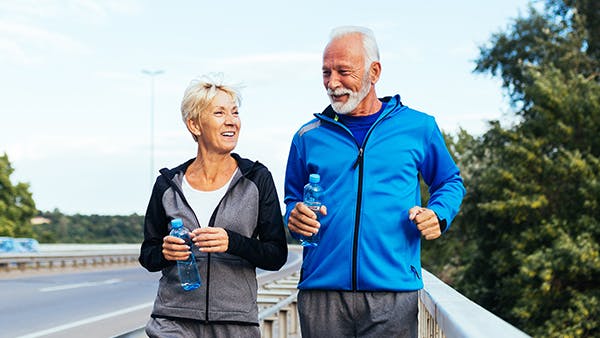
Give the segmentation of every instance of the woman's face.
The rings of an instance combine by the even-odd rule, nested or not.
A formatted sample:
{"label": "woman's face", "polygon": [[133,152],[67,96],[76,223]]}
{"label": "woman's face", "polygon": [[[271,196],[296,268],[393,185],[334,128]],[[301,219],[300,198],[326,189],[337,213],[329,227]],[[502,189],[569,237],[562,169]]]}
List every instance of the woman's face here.
{"label": "woman's face", "polygon": [[234,99],[228,94],[222,91],[218,91],[209,108],[202,112],[199,116],[199,126],[200,135],[198,135],[198,143],[210,152],[215,152],[221,154],[230,153],[236,146],[241,126],[241,122],[239,118],[238,108]]}

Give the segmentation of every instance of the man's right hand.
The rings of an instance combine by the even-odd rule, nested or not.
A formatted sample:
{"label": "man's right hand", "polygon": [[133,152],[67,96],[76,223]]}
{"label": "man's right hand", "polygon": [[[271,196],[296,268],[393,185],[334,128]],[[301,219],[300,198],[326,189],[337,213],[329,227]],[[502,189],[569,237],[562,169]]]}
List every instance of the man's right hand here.
{"label": "man's right hand", "polygon": [[[305,205],[301,202],[297,202],[290,214],[288,220],[288,226],[289,230],[298,234],[309,237],[315,234],[319,231],[320,225],[316,213],[310,209]],[[326,206],[322,205],[319,211],[322,215],[327,215],[327,210]]]}

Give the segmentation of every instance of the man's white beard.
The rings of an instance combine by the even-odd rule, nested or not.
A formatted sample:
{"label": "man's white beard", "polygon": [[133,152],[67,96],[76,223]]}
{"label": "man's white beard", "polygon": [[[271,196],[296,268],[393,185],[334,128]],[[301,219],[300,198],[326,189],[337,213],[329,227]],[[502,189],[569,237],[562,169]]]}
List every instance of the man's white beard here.
{"label": "man's white beard", "polygon": [[[352,90],[345,88],[340,88],[336,90],[327,89],[327,93],[330,99],[331,105],[334,111],[339,114],[345,115],[350,113],[354,111],[360,103],[367,95],[370,89],[370,82],[368,77],[368,73],[366,73],[362,80],[363,84],[362,88],[357,92],[353,92]],[[349,95],[348,99],[345,103],[341,102],[335,102],[333,96],[334,95],[343,95],[345,94]]]}

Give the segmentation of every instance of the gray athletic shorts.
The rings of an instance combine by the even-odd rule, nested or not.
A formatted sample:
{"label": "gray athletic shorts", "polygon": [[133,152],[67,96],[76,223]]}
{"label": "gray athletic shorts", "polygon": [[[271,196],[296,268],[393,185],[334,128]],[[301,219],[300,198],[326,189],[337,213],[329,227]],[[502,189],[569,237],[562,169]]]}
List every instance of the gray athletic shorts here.
{"label": "gray athletic shorts", "polygon": [[345,337],[373,337],[379,338],[384,337],[388,338],[397,337],[416,338],[418,334],[418,291],[406,292],[355,292],[300,290],[298,296],[298,308],[300,319],[302,338]]}
{"label": "gray athletic shorts", "polygon": [[195,338],[199,337],[222,338],[260,338],[260,330],[258,326],[246,325],[222,324],[203,324],[197,321],[189,320],[174,320],[163,318],[151,318],[147,324],[145,330],[146,334],[151,338]]}

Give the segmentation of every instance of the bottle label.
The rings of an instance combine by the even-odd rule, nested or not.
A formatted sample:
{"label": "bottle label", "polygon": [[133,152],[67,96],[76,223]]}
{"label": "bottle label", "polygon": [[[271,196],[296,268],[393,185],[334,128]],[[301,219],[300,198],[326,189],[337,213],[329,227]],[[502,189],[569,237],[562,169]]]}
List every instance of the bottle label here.
{"label": "bottle label", "polygon": [[[320,209],[322,204],[321,199],[322,188],[318,185],[319,179],[318,175],[312,174],[310,178],[310,183],[305,186],[304,189],[303,203],[317,215],[318,219],[320,215]],[[307,247],[314,247],[318,246],[320,239],[321,232],[317,232],[317,233],[307,237],[303,235],[300,240],[302,246]],[[317,178],[313,180],[314,176]]]}
{"label": "bottle label", "polygon": [[320,203],[305,203],[305,204],[308,208],[316,213],[318,213],[320,209],[321,205]]}

